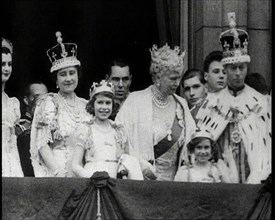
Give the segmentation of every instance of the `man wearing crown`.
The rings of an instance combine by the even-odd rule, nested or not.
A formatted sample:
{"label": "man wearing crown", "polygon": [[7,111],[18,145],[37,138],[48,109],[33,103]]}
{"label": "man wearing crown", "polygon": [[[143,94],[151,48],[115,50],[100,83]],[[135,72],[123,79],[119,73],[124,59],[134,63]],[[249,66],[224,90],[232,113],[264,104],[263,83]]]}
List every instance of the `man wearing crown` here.
{"label": "man wearing crown", "polygon": [[225,72],[227,73],[227,82],[228,86],[224,89],[220,91],[214,96],[209,95],[207,102],[202,105],[197,115],[198,123],[199,127],[204,126],[213,132],[214,139],[219,145],[220,158],[225,148],[229,146],[232,150],[233,155],[236,163],[239,176],[239,183],[248,183],[257,184],[266,179],[271,172],[271,112],[267,100],[263,95],[244,83],[245,78],[247,74],[247,66],[250,61],[250,57],[247,53],[248,35],[246,31],[235,28],[235,13],[229,13],[229,21],[230,29],[220,34],[220,42],[223,48],[223,58],[221,62],[223,63]]}

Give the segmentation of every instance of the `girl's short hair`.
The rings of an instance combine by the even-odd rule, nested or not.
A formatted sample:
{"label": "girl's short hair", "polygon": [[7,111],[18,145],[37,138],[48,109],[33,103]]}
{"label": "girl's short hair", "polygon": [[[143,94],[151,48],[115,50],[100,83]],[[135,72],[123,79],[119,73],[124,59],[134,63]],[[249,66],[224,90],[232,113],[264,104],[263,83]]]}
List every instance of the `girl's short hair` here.
{"label": "girl's short hair", "polygon": [[112,99],[112,111],[114,111],[114,94],[113,94],[109,92],[104,91],[99,93],[98,93],[93,96],[92,99],[90,99],[86,106],[86,110],[89,114],[94,115],[95,115],[94,107],[94,103],[98,95],[102,95],[107,97],[111,99]]}

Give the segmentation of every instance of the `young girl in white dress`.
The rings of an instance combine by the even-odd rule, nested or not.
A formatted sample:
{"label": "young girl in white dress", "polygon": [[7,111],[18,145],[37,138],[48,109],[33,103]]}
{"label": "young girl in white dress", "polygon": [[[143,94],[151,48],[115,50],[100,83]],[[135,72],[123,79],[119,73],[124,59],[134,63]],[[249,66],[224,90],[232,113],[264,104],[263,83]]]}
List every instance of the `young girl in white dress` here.
{"label": "young girl in white dress", "polygon": [[12,71],[12,58],[13,50],[12,43],[8,40],[2,38],[2,146],[2,177],[24,177],[23,172],[21,167],[19,155],[17,146],[17,142],[15,132],[15,127],[17,122],[19,122],[20,116],[20,107],[19,100],[14,97],[10,98],[5,91],[5,84],[9,79],[11,75]]}
{"label": "young girl in white dress", "polygon": [[75,148],[72,165],[72,169],[76,176],[81,177],[90,177],[97,171],[104,171],[108,172],[109,176],[113,178],[117,178],[117,175],[120,170],[124,170],[128,171],[128,179],[144,180],[138,160],[134,157],[127,154],[128,150],[128,142],[123,127],[108,119],[112,112],[113,107],[114,93],[113,85],[103,80],[99,83],[93,83],[90,93],[90,100],[86,107],[87,112],[94,116],[90,121],[82,123],[78,128],[74,136]]}
{"label": "young girl in white dress", "polygon": [[[217,163],[213,163],[210,159],[212,158],[214,151],[214,143],[213,138],[210,132],[206,130],[197,130],[193,137],[187,146],[188,150],[190,154],[194,161],[179,168],[175,177],[175,181],[190,182],[203,182],[212,183],[214,182],[235,183],[238,181],[237,174],[237,168],[233,158],[232,152],[229,147],[225,147],[225,151],[223,155],[223,159],[219,159]],[[225,163],[228,163],[230,168],[228,169]]]}

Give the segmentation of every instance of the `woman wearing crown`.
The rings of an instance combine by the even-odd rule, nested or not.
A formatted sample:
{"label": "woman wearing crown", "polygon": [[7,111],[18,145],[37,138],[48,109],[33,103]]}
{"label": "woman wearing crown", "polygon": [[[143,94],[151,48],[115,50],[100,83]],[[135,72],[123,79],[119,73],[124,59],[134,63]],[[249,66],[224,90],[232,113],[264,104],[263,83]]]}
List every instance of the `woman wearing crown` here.
{"label": "woman wearing crown", "polygon": [[20,116],[20,112],[19,103],[18,99],[14,97],[10,98],[8,96],[5,92],[5,84],[9,79],[11,75],[12,71],[12,61],[13,47],[11,42],[3,38],[2,39],[2,177],[24,177],[23,172],[21,167],[16,138],[15,131],[15,126],[18,121],[19,123]]}
{"label": "woman wearing crown", "polygon": [[126,135],[122,126],[117,124],[109,119],[113,109],[114,99],[114,89],[112,84],[103,80],[99,83],[93,83],[90,93],[90,100],[86,107],[87,112],[94,116],[90,121],[84,122],[78,127],[74,137],[75,152],[74,153],[72,165],[73,172],[79,177],[91,177],[96,171],[104,171],[108,172],[109,176],[113,178],[116,178],[119,171],[124,170],[128,171],[128,178],[133,179],[142,180],[143,176],[141,170],[138,160],[132,156],[127,155],[128,149],[128,144]]}
{"label": "woman wearing crown", "polygon": [[125,101],[116,118],[116,121],[122,123],[126,130],[130,145],[129,151],[131,155],[135,156],[139,159],[143,173],[145,179],[169,180],[173,180],[178,167],[185,159],[186,153],[186,143],[189,142],[191,135],[195,129],[195,123],[191,115],[186,101],[182,98],[175,94],[176,90],[179,85],[183,70],[183,61],[185,53],[180,53],[178,46],[172,50],[167,44],[158,49],[155,44],[151,50],[151,58],[150,73],[152,77],[153,84],[144,90],[131,93]]}
{"label": "woman wearing crown", "polygon": [[72,43],[62,43],[61,32],[56,33],[58,44],[47,51],[48,56],[52,64],[50,72],[53,74],[56,80],[57,88],[59,89],[58,93],[50,93],[44,96],[37,104],[32,125],[31,134],[31,149],[30,149],[33,168],[36,177],[70,177],[74,176],[71,167],[71,162],[74,149],[72,137],[77,127],[82,121],[87,119],[88,115],[85,109],[87,101],[84,99],[78,97],[74,92],[78,84],[79,76],[80,61],[76,57],[77,45]]}

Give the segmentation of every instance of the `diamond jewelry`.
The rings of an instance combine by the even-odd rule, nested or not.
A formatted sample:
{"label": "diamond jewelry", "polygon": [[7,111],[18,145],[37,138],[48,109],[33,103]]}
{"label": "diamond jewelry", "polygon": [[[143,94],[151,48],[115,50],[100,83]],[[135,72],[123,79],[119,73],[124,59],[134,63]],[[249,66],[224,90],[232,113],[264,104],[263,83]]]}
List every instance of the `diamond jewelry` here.
{"label": "diamond jewelry", "polygon": [[152,90],[152,99],[156,107],[161,108],[159,109],[164,109],[168,107],[170,103],[167,98],[166,99],[160,91],[159,91],[155,85],[153,85]]}

